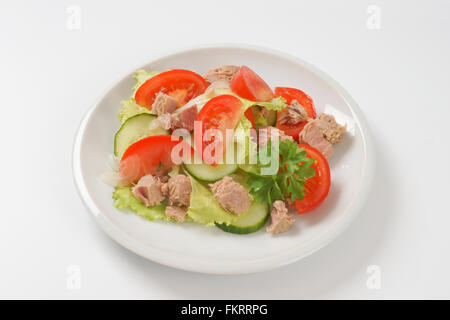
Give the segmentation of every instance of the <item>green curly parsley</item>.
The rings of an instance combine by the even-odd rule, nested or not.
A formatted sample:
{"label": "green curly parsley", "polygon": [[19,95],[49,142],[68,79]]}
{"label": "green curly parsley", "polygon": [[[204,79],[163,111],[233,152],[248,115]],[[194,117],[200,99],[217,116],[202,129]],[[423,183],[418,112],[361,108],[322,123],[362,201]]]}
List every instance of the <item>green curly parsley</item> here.
{"label": "green curly parsley", "polygon": [[[279,148],[280,160],[277,174],[264,176],[260,175],[252,175],[247,181],[250,193],[254,196],[256,201],[272,204],[276,200],[286,200],[286,197],[292,201],[304,199],[304,188],[306,180],[315,176],[315,170],[310,166],[314,163],[314,159],[309,158],[304,148],[299,148],[297,143],[292,141],[287,140],[279,142]],[[270,148],[270,140],[267,148]]]}

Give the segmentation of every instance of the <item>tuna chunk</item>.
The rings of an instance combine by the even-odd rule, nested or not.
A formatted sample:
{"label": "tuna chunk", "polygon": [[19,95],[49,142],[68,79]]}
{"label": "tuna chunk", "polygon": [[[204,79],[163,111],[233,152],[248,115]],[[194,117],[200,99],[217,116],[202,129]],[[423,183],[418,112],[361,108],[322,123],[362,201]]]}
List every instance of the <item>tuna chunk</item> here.
{"label": "tuna chunk", "polygon": [[165,196],[163,189],[164,185],[159,179],[151,175],[148,175],[141,177],[137,184],[133,187],[132,192],[135,197],[143,203],[146,207],[158,205],[164,200]]}
{"label": "tuna chunk", "polygon": [[181,128],[191,131],[194,129],[194,121],[196,120],[198,112],[196,104],[189,107],[179,112],[172,114],[166,113],[159,116],[158,119],[159,124],[163,129],[167,130],[172,129],[172,130],[176,129]]}
{"label": "tuna chunk", "polygon": [[158,120],[160,127],[166,130],[170,130],[172,127],[172,118],[171,114],[167,113],[159,116],[157,120]]}
{"label": "tuna chunk", "polygon": [[230,87],[230,82],[226,80],[217,80],[210,84],[205,91],[205,94],[209,95],[211,93],[215,90],[218,89],[229,89]]}
{"label": "tuna chunk", "polygon": [[296,124],[300,122],[305,121],[308,119],[308,115],[303,107],[296,101],[298,100],[292,100],[291,104],[287,107],[285,112],[281,113],[280,117],[279,118],[279,122],[282,124]]}
{"label": "tuna chunk", "polygon": [[185,175],[179,174],[169,179],[167,184],[163,191],[168,195],[170,205],[184,206],[188,207],[190,203],[190,195],[192,191],[192,188],[189,177]]}
{"label": "tuna chunk", "polygon": [[228,212],[233,213],[239,216],[250,209],[251,199],[247,191],[243,186],[236,182],[231,178],[232,177],[227,176],[222,179],[210,185],[215,200],[220,204],[222,208]]}
{"label": "tuna chunk", "polygon": [[233,77],[240,68],[239,66],[229,65],[225,65],[227,66],[224,66],[212,69],[207,72],[204,77],[209,83],[212,83],[219,80],[224,80],[230,83]]}
{"label": "tuna chunk", "polygon": [[160,115],[167,113],[172,113],[176,110],[178,105],[178,101],[174,98],[161,92],[159,92],[156,97],[154,102],[152,106],[152,113],[153,113],[159,116]]}
{"label": "tuna chunk", "polygon": [[318,118],[310,121],[305,126],[301,132],[299,137],[302,142],[306,143],[319,150],[326,158],[330,158],[333,153],[332,144],[335,144],[341,141],[343,136],[346,131],[346,126],[339,125],[335,120],[334,116],[326,114],[319,114]]}
{"label": "tuna chunk", "polygon": [[183,110],[172,115],[172,129],[181,128],[191,131],[194,129],[194,122],[197,118],[198,110],[196,105],[193,105]]}
{"label": "tuna chunk", "polygon": [[266,231],[276,234],[287,231],[293,225],[295,221],[293,217],[289,214],[284,202],[279,200],[278,200],[273,203],[273,208],[271,212],[271,225],[266,228]]}
{"label": "tuna chunk", "polygon": [[185,219],[187,211],[185,209],[175,206],[167,206],[165,210],[165,212],[166,216],[167,216],[174,219],[178,222],[183,222]]}
{"label": "tuna chunk", "polygon": [[285,140],[293,141],[293,137],[286,135],[283,131],[271,126],[267,126],[267,127],[260,128],[258,132],[259,136],[259,147],[265,147],[270,139],[275,138],[275,137],[278,132],[278,136],[281,141],[287,141]]}
{"label": "tuna chunk", "polygon": [[321,130],[324,136],[331,144],[335,144],[341,142],[342,138],[346,131],[346,125],[343,126],[337,123],[334,116],[329,114],[321,113],[315,121],[317,125]]}
{"label": "tuna chunk", "polygon": [[323,133],[315,120],[308,122],[300,133],[299,138],[302,142],[308,144],[319,151],[328,159],[332,156],[333,152],[332,144],[324,137]]}

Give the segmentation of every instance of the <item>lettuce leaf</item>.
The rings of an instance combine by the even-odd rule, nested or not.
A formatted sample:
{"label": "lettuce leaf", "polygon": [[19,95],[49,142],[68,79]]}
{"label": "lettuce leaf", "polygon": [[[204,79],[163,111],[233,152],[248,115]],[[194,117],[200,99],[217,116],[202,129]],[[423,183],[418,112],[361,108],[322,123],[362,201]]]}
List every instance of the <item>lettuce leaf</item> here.
{"label": "lettuce leaf", "polygon": [[136,83],[132,90],[131,96],[129,100],[124,100],[120,102],[122,106],[118,113],[118,116],[122,124],[129,118],[135,115],[142,113],[152,113],[149,109],[139,106],[135,101],[134,97],[136,92],[141,85],[146,81],[159,73],[155,71],[149,73],[144,70],[138,70],[133,77],[136,81]]}
{"label": "lettuce leaf", "polygon": [[117,187],[113,194],[114,206],[119,209],[123,209],[127,208],[131,210],[140,216],[147,219],[152,221],[160,219],[169,221],[170,220],[165,214],[165,205],[160,205],[151,207],[147,207],[141,202],[136,198],[133,195],[130,187]]}
{"label": "lettuce leaf", "polygon": [[190,207],[188,208],[187,215],[195,222],[211,226],[215,224],[215,222],[229,224],[233,223],[238,217],[235,215],[224,211],[216,200],[214,200],[213,195],[209,189],[201,183],[192,177],[190,177],[192,187],[192,191],[190,199]]}
{"label": "lettuce leaf", "polygon": [[134,101],[135,94],[139,87],[146,81],[159,73],[160,72],[154,71],[149,73],[144,70],[138,70],[134,76],[133,77],[136,81],[136,83],[132,90],[132,94],[131,97]]}
{"label": "lettuce leaf", "polygon": [[196,103],[199,110],[200,111],[203,106],[211,99],[217,96],[222,95],[229,94],[227,95],[232,95],[240,99],[244,105],[244,111],[253,106],[260,106],[264,107],[269,110],[280,111],[286,107],[287,107],[286,100],[282,97],[278,97],[274,98],[269,101],[265,102],[257,102],[249,100],[242,98],[234,93],[230,88],[217,88],[208,93],[204,93],[189,102]]}
{"label": "lettuce leaf", "polygon": [[264,107],[269,110],[281,111],[283,109],[287,107],[286,100],[282,97],[277,97],[265,102],[255,102],[241,98],[246,106],[246,110],[248,107],[255,106],[260,106]]}
{"label": "lettuce leaf", "polygon": [[145,113],[151,114],[151,112],[149,109],[139,106],[134,100],[123,101],[119,102],[122,104],[122,108],[118,111],[118,116],[122,124],[128,119],[133,116],[138,114]]}

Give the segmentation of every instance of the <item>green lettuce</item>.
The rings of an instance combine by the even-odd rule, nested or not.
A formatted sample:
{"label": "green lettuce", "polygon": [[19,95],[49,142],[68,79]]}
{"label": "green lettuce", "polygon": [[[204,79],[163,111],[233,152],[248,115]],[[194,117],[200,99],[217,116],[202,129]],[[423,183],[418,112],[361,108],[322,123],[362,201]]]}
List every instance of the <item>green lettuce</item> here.
{"label": "green lettuce", "polygon": [[209,189],[201,183],[192,177],[190,177],[192,188],[192,192],[190,198],[190,207],[188,208],[187,215],[195,222],[211,226],[217,223],[231,224],[237,219],[236,215],[224,211],[216,200],[214,200],[213,195]]}
{"label": "green lettuce", "polygon": [[257,128],[259,128],[267,126],[267,121],[263,114],[257,106],[253,107],[252,108],[253,114],[255,126]]}
{"label": "green lettuce", "polygon": [[287,107],[286,100],[282,97],[277,97],[265,102],[256,102],[240,98],[243,103],[244,103],[245,109],[246,110],[251,107],[254,106],[260,106],[264,107],[269,110],[280,111],[285,108]]}
{"label": "green lettuce", "polygon": [[160,219],[163,220],[171,220],[165,214],[165,205],[160,205],[151,207],[147,207],[133,195],[130,187],[117,187],[113,194],[114,206],[119,209],[123,209],[127,208],[133,211],[138,215],[142,217],[152,221]]}
{"label": "green lettuce", "polygon": [[123,101],[119,102],[122,104],[122,108],[118,111],[118,116],[122,124],[128,119],[138,114],[145,113],[151,114],[150,110],[144,107],[139,106],[134,100]]}
{"label": "green lettuce", "polygon": [[241,100],[244,105],[244,111],[253,106],[260,106],[264,107],[269,110],[280,111],[286,107],[287,107],[286,100],[282,97],[278,97],[274,98],[269,101],[265,102],[257,102],[249,100],[242,98],[234,93],[230,88],[218,88],[211,91],[212,92],[205,93],[199,96],[192,100],[192,102],[196,102],[197,106],[199,110],[211,99],[217,96],[222,95],[232,95],[236,97]]}
{"label": "green lettuce", "polygon": [[122,106],[118,113],[118,116],[122,124],[129,118],[135,115],[142,113],[152,113],[149,109],[138,105],[135,101],[135,94],[139,87],[146,81],[159,73],[155,71],[149,73],[144,70],[138,70],[133,77],[136,81],[136,83],[132,90],[131,96],[129,100],[124,100],[120,102]]}
{"label": "green lettuce", "polygon": [[132,94],[131,96],[134,101],[135,94],[139,87],[145,82],[149,79],[158,74],[160,72],[155,71],[151,72],[147,72],[144,70],[138,70],[134,76],[133,77],[136,81],[136,83],[132,90]]}

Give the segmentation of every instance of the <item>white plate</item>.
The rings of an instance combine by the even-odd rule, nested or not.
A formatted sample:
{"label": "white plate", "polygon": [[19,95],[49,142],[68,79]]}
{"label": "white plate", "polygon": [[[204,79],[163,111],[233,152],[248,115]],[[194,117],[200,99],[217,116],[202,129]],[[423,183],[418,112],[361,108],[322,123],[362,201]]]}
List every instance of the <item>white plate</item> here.
{"label": "white plate", "polygon": [[73,166],[75,181],[83,200],[97,222],[106,233],[126,248],[150,260],[173,267],[196,272],[226,274],[249,273],[280,267],[303,258],[329,243],[348,227],[358,214],[368,195],[375,167],[374,152],[366,123],[356,102],[330,77],[311,65],[295,57],[268,49],[238,45],[220,45],[199,47],[181,51],[156,59],[141,67],[148,71],[178,68],[188,69],[204,74],[208,69],[225,64],[246,65],[254,70],[272,86],[288,86],[302,89],[314,99],[317,112],[334,113],[338,121],[347,123],[349,133],[342,143],[335,146],[335,154],[330,162],[332,173],[332,183],[329,195],[323,204],[313,212],[298,216],[293,228],[286,233],[275,236],[262,230],[251,235],[237,235],[226,233],[217,228],[189,223],[180,225],[164,222],[150,222],[135,215],[115,209],[111,198],[113,189],[102,182],[99,177],[105,170],[107,156],[113,152],[113,138],[120,125],[117,115],[121,99],[128,99],[135,82],[132,76],[135,70],[131,71],[104,94],[94,105],[83,119],[76,137],[73,155]]}

